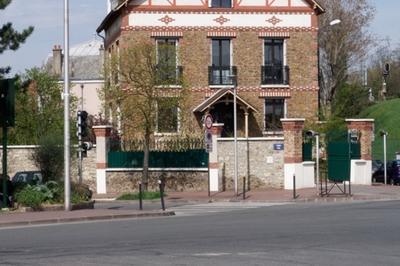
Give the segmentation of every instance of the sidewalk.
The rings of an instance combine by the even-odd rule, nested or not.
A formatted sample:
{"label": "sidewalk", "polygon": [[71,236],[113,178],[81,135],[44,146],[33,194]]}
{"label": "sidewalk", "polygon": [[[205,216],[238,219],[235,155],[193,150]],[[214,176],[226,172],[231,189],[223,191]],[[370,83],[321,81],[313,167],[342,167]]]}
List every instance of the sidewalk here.
{"label": "sidewalk", "polygon": [[[351,190],[352,196],[339,195],[339,191],[336,187],[331,191],[331,195],[322,197],[317,194],[316,188],[296,190],[297,199],[293,199],[293,190],[270,189],[249,191],[245,193],[245,198],[244,200],[242,191],[239,191],[239,196],[235,197],[233,191],[217,192],[218,193],[212,192],[209,198],[207,192],[167,192],[168,196],[166,201],[183,201],[195,203],[196,202],[225,201],[236,201],[259,202],[329,202],[346,201],[361,200],[365,201],[382,200],[400,200],[400,186],[392,186],[374,185],[370,186],[352,185]],[[328,189],[330,189],[330,185],[328,185]]]}
{"label": "sidewalk", "polygon": [[[242,202],[291,202],[295,203],[308,202],[335,202],[358,201],[393,200],[400,200],[400,186],[386,186],[380,185],[368,186],[352,185],[352,196],[347,196],[335,194],[326,197],[319,197],[315,188],[297,190],[297,198],[293,200],[293,191],[274,189],[257,190],[246,192],[246,197],[244,200],[242,194],[235,198],[233,191],[229,191],[214,193],[209,197],[207,192],[167,192],[166,203],[167,207],[175,203],[180,203],[184,204],[188,203],[203,203],[219,201]],[[169,216],[176,214],[172,211],[161,211],[157,205],[157,209],[140,211],[135,210],[100,208],[70,211],[71,212],[59,211],[27,212],[4,212],[0,213],[0,227],[6,227],[43,224],[61,223],[83,221],[104,220],[130,218]],[[114,200],[117,195],[113,194],[109,195],[94,195],[94,198],[97,202]],[[339,192],[336,188],[333,193]]]}
{"label": "sidewalk", "polygon": [[83,221],[108,220],[117,219],[146,217],[169,216],[175,215],[174,212],[170,211],[155,210],[149,211],[121,210],[105,209],[87,209],[83,210],[76,210],[68,212],[66,211],[53,211],[31,212],[20,212],[0,213],[0,227],[24,226],[27,225],[50,224]]}

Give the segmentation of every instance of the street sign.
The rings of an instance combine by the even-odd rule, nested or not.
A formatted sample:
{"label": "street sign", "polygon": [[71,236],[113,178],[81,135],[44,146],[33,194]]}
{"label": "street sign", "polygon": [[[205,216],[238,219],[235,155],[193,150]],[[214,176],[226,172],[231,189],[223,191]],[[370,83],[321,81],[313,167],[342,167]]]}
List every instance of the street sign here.
{"label": "street sign", "polygon": [[206,130],[205,133],[205,144],[206,148],[205,146],[206,152],[208,152],[209,153],[213,151],[212,136],[211,130]]}
{"label": "street sign", "polygon": [[284,144],[274,144],[273,147],[274,150],[284,150]]}
{"label": "street sign", "polygon": [[210,114],[206,115],[206,116],[204,121],[206,129],[210,129],[212,128],[213,120],[212,116]]}

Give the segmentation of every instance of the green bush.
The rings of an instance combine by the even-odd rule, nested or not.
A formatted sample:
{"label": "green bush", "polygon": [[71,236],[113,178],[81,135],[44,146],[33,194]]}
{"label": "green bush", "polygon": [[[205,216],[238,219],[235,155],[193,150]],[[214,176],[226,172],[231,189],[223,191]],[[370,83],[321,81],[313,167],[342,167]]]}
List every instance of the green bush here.
{"label": "green bush", "polygon": [[62,136],[54,135],[44,135],[39,140],[39,146],[32,155],[32,159],[33,159],[37,167],[41,170],[43,177],[43,182],[52,181],[60,181],[62,176],[63,167],[64,161],[64,154],[63,141]]}
{"label": "green bush", "polygon": [[42,204],[45,200],[45,195],[39,188],[38,190],[36,186],[32,186],[28,185],[25,187],[20,191],[15,194],[15,200],[21,205],[26,207],[30,207],[34,209],[40,209],[40,208]]}
{"label": "green bush", "polygon": [[87,185],[83,184],[72,183],[71,186],[71,201],[72,203],[76,203],[90,201],[92,197],[92,192]]}
{"label": "green bush", "polygon": [[[142,195],[142,199],[147,200],[157,199],[161,197],[160,192],[143,192]],[[139,193],[127,193],[118,197],[117,200],[138,200],[139,198]],[[166,193],[164,193],[164,196],[166,196]]]}

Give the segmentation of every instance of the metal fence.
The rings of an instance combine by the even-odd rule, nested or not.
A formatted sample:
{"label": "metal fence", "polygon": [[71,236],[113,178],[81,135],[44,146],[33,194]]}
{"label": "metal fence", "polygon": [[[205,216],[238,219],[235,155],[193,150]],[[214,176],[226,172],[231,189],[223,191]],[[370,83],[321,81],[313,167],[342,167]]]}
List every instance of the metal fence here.
{"label": "metal fence", "polygon": [[[174,152],[180,151],[197,150],[204,149],[205,145],[204,138],[199,138],[186,137],[182,138],[178,138],[158,139],[151,139],[150,144],[150,151],[176,151]],[[126,151],[130,152],[143,151],[144,149],[144,143],[145,143],[143,139],[135,139],[133,140],[115,140],[111,141],[111,151]]]}
{"label": "metal fence", "polygon": [[[204,148],[204,138],[194,138],[184,137],[186,138],[154,139],[151,140],[150,144],[149,163],[149,167],[154,168],[203,168],[208,166],[208,154]],[[108,154],[108,167],[113,168],[141,168],[143,165],[144,152],[143,154],[144,144],[144,139],[135,139],[137,140],[121,141],[111,141],[111,150]]]}

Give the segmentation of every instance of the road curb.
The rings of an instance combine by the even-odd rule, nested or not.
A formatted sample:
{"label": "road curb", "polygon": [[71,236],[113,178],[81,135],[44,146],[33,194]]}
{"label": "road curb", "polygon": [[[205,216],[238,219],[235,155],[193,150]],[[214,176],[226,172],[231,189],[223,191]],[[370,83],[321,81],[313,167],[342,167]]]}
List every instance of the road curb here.
{"label": "road curb", "polygon": [[9,227],[24,226],[31,225],[52,224],[69,223],[83,221],[91,221],[112,220],[121,219],[138,218],[159,217],[172,216],[176,215],[174,211],[163,211],[161,212],[141,212],[129,214],[115,214],[92,216],[73,217],[57,218],[52,218],[40,220],[11,221],[9,222],[0,222],[0,228]]}

